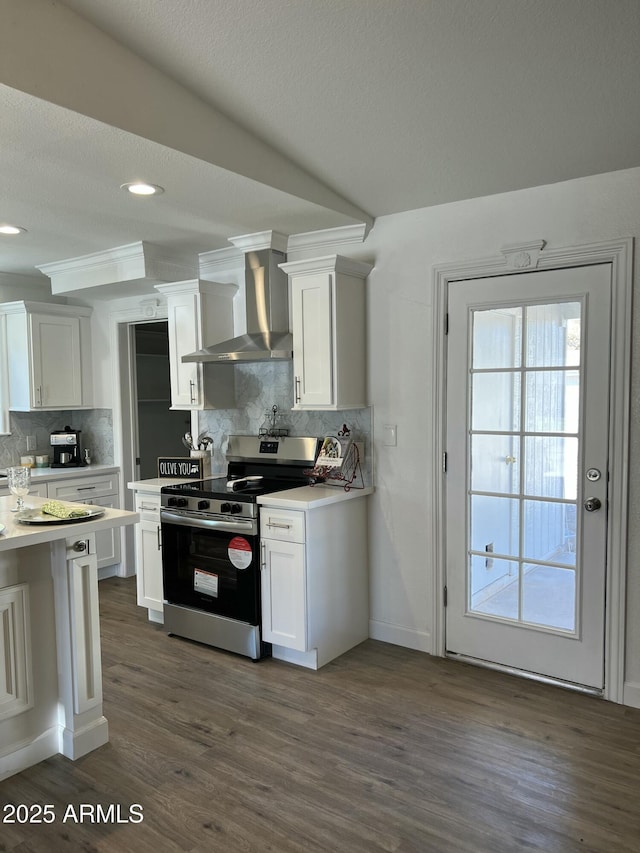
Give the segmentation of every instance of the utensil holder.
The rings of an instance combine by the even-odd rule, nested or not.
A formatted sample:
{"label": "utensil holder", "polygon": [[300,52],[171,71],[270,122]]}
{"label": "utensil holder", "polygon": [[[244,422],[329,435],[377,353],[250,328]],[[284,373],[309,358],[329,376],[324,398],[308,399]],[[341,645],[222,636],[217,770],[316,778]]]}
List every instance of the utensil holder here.
{"label": "utensil holder", "polygon": [[212,453],[208,450],[192,450],[190,453],[191,458],[198,458],[202,460],[203,479],[211,476]]}

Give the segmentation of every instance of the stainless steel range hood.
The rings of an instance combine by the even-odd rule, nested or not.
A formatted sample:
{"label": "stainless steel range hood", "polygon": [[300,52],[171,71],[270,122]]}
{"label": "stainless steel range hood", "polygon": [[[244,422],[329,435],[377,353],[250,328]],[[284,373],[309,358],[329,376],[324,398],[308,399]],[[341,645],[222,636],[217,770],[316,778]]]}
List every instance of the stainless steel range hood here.
{"label": "stainless steel range hood", "polygon": [[181,358],[183,362],[209,363],[216,362],[252,362],[292,359],[293,339],[289,330],[288,277],[277,265],[286,261],[286,256],[282,253],[269,248],[249,251],[245,255],[245,284],[247,333],[235,338],[209,346]]}

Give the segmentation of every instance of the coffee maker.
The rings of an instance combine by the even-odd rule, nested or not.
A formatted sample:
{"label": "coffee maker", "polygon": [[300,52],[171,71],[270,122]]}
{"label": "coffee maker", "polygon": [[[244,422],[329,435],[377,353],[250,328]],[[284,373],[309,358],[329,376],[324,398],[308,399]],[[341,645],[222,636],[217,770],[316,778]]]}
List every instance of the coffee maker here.
{"label": "coffee maker", "polygon": [[66,426],[63,430],[51,432],[50,441],[53,452],[53,461],[51,467],[57,468],[80,467],[86,464],[82,458],[80,440],[81,431],[72,429],[70,426]]}

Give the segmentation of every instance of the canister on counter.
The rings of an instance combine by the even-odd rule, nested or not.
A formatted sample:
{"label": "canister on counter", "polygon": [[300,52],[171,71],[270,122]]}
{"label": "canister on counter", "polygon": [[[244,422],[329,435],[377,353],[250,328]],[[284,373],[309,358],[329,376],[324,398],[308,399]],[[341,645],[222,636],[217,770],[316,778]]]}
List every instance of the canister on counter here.
{"label": "canister on counter", "polygon": [[22,467],[31,468],[35,467],[36,461],[34,455],[26,455],[20,457],[20,464]]}
{"label": "canister on counter", "polygon": [[36,455],[35,460],[35,468],[45,468],[49,467],[49,456],[46,454],[42,455]]}

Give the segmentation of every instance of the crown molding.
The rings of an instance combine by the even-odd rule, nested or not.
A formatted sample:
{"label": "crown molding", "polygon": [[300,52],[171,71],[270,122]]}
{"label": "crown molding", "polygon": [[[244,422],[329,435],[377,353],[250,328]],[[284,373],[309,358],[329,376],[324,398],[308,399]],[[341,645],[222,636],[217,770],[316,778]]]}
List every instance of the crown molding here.
{"label": "crown molding", "polygon": [[110,285],[127,283],[132,284],[165,282],[192,277],[197,271],[195,259],[176,253],[169,253],[164,249],[146,241],[134,243],[86,255],[38,266],[39,270],[50,278],[52,294],[62,294],[106,287]]}
{"label": "crown molding", "polygon": [[288,237],[278,232],[271,230],[229,238],[229,242],[244,252],[265,249],[272,249],[286,254],[287,250]]}
{"label": "crown molding", "polygon": [[195,294],[201,293],[219,296],[225,296],[229,298],[233,298],[238,289],[237,285],[233,283],[216,282],[209,280],[204,280],[199,278],[182,281],[159,284],[154,286],[155,290],[164,295],[170,295],[190,293]]}
{"label": "crown molding", "polygon": [[289,261],[298,261],[310,255],[318,256],[332,251],[338,253],[346,247],[360,245],[364,242],[369,230],[367,224],[362,223],[351,225],[292,235],[288,238],[287,255]]}
{"label": "crown molding", "polygon": [[51,302],[41,302],[18,300],[12,302],[0,303],[0,314],[23,314],[21,313],[69,316],[82,316],[89,317],[93,312],[92,307],[57,303]]}
{"label": "crown molding", "polygon": [[294,275],[314,273],[334,272],[355,277],[366,278],[373,268],[372,264],[347,258],[336,254],[327,256],[283,263],[278,265],[281,269],[289,275]]}

